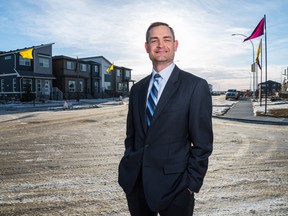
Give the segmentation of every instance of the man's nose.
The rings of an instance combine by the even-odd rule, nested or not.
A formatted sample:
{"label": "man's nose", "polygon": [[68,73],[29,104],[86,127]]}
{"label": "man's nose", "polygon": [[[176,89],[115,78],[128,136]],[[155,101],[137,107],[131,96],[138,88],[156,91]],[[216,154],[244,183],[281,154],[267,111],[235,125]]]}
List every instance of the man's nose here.
{"label": "man's nose", "polygon": [[159,40],[158,43],[158,47],[163,47],[164,45],[164,41],[163,40]]}

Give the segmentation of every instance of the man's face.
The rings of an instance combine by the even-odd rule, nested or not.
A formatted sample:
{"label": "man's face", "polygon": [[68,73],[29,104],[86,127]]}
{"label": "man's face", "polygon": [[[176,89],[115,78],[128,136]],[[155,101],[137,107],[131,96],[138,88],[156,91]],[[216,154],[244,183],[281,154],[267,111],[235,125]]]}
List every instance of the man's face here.
{"label": "man's face", "polygon": [[156,26],[158,27],[153,27],[150,31],[150,35],[148,39],[148,42],[145,43],[145,48],[147,53],[148,53],[151,60],[154,65],[161,65],[165,67],[172,63],[174,59],[175,53],[177,50],[178,45],[178,41],[173,41],[173,36],[170,30],[167,26]]}

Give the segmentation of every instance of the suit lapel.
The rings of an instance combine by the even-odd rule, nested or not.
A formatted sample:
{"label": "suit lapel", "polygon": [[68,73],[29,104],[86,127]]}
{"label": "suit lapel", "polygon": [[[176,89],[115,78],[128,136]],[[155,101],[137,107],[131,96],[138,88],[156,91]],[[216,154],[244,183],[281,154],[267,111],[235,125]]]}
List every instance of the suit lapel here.
{"label": "suit lapel", "polygon": [[166,105],[170,98],[176,90],[178,85],[177,83],[180,69],[176,66],[175,66],[174,70],[173,70],[169,79],[166,84],[159,101],[156,107],[153,118],[152,117],[151,127],[161,113],[163,109]]}
{"label": "suit lapel", "polygon": [[142,125],[144,129],[144,131],[147,131],[147,125],[146,108],[147,95],[148,91],[149,83],[151,76],[151,75],[146,77],[143,83],[142,89],[139,93],[139,112],[141,120]]}

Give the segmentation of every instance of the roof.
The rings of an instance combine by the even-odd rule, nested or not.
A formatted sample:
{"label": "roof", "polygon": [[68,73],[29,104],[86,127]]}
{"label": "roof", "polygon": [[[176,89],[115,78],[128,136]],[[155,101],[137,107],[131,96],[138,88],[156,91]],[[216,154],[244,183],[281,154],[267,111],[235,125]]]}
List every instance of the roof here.
{"label": "roof", "polygon": [[42,47],[49,46],[54,44],[56,43],[51,43],[47,44],[43,44],[35,46],[27,47],[15,50],[12,50],[4,52],[0,52],[0,56],[4,56],[4,55],[17,53],[24,50],[33,48],[34,49],[40,48]]}
{"label": "roof", "polygon": [[[268,79],[267,83],[274,83],[282,85],[281,84],[281,83],[275,81],[269,80]],[[261,84],[265,84],[267,82],[261,82],[263,83],[258,83]]]}
{"label": "roof", "polygon": [[83,60],[89,60],[99,58],[97,59],[102,58],[103,59],[110,64],[112,64],[110,61],[103,56],[93,56],[89,57],[81,58]]}

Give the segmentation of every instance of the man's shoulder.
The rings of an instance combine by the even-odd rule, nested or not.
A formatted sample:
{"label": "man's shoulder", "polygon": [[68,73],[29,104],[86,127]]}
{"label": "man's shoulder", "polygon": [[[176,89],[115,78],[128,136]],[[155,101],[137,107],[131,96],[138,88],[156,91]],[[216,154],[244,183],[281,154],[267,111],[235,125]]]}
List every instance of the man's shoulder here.
{"label": "man's shoulder", "polygon": [[204,79],[190,72],[189,72],[179,69],[179,74],[182,79],[186,80],[189,79],[187,80],[192,80],[199,81],[204,80]]}
{"label": "man's shoulder", "polygon": [[143,78],[136,82],[135,83],[133,86],[137,87],[141,86],[146,83],[150,80],[150,76],[152,75],[147,75],[147,76]]}

